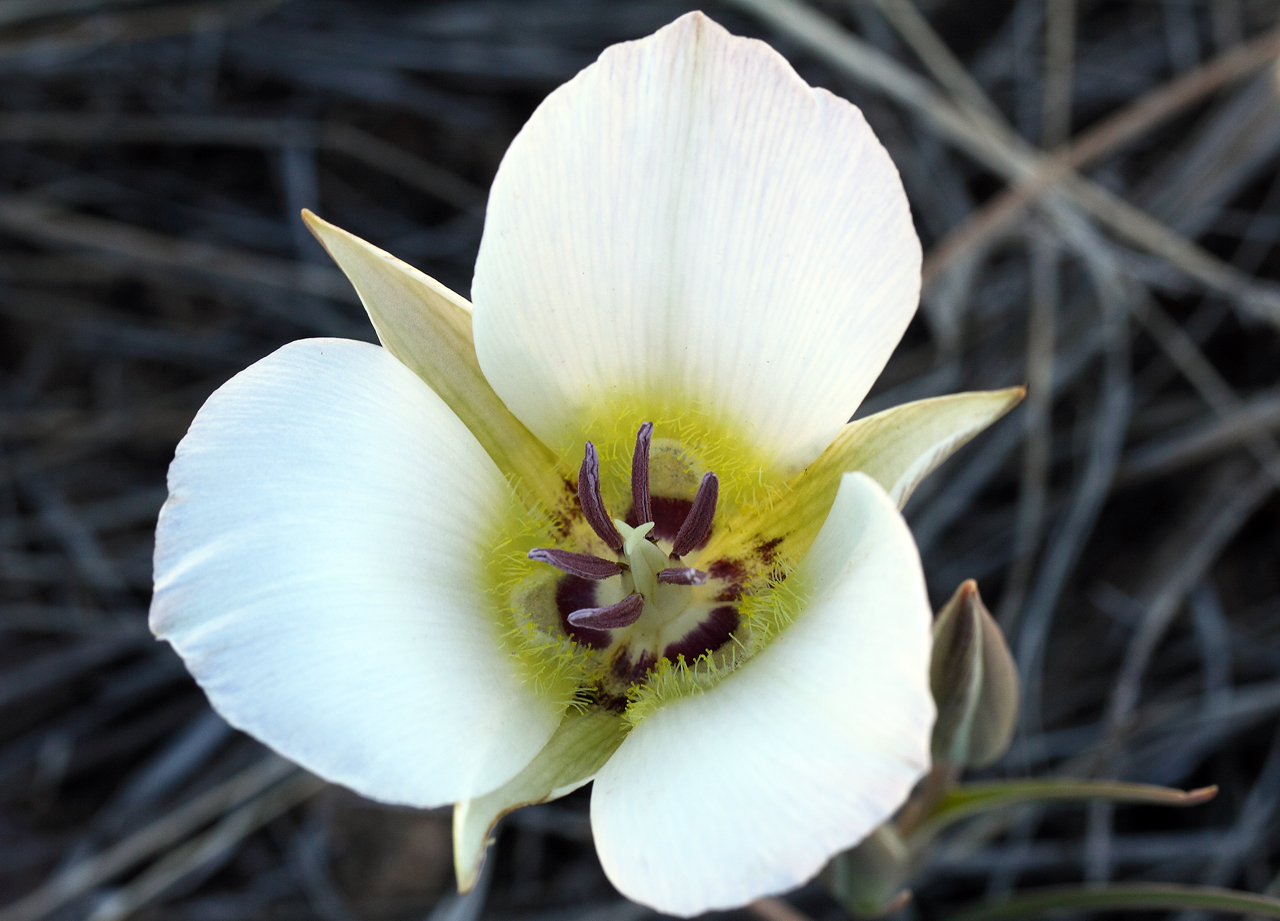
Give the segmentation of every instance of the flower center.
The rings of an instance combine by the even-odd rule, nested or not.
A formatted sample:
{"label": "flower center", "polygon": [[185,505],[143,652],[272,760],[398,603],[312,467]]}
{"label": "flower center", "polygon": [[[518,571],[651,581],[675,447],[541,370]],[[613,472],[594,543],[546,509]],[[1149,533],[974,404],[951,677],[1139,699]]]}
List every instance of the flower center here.
{"label": "flower center", "polygon": [[650,494],[649,460],[653,425],[645,422],[637,434],[631,469],[631,509],[625,520],[609,516],[601,494],[599,457],[594,445],[587,441],[578,481],[578,497],[584,519],[609,552],[597,555],[543,547],[529,551],[528,558],[556,567],[564,573],[557,584],[556,599],[565,631],[578,644],[609,652],[611,682],[618,691],[642,682],[660,659],[692,661],[727,644],[739,624],[736,602],[741,590],[740,580],[697,568],[699,552],[711,537],[719,494],[719,481],[715,473],[705,473],[692,500]]}

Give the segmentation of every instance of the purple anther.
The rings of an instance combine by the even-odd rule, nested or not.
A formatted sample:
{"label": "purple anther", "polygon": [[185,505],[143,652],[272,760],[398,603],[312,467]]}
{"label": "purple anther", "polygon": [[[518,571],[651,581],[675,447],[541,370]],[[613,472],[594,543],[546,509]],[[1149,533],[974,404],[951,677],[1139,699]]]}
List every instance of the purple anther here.
{"label": "purple anther", "polygon": [[555,549],[546,548],[530,550],[527,555],[529,559],[551,565],[564,572],[589,580],[602,580],[621,573],[623,568],[615,562],[599,558],[589,554],[578,553]]}
{"label": "purple anther", "polygon": [[673,557],[678,557],[703,544],[709,537],[715,514],[718,497],[718,479],[714,473],[707,473],[703,477],[693,503],[675,539],[671,553]]}
{"label": "purple anther", "polygon": [[631,482],[634,514],[637,526],[654,521],[651,502],[649,483],[649,459],[653,425],[649,422],[644,422],[638,432],[632,461]]}
{"label": "purple anther", "polygon": [[570,625],[581,628],[608,629],[627,627],[633,624],[640,618],[644,604],[644,597],[639,594],[631,594],[618,603],[603,607],[579,609],[569,614],[567,619]]}
{"label": "purple anther", "polygon": [[661,583],[691,586],[704,584],[707,580],[709,574],[695,568],[670,568],[659,571],[656,575],[657,580]]}
{"label": "purple anther", "polygon": [[584,459],[580,469],[578,484],[578,497],[586,520],[597,535],[615,552],[621,551],[624,545],[623,540],[606,511],[601,494],[599,475],[599,458],[595,447],[589,440],[585,446]]}

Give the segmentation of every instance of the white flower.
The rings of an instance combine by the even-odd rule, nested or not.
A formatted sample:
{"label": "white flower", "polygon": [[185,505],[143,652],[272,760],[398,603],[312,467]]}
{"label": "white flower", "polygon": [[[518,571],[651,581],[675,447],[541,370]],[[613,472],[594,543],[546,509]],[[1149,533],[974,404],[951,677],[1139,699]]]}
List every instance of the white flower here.
{"label": "white flower", "polygon": [[846,425],[911,318],[918,302],[920,251],[897,172],[855,106],[807,85],[764,43],[732,37],[701,14],[689,14],[647,39],[615,46],[541,105],[508,150],[493,186],[473,287],[475,306],[372,246],[309,215],[309,223],[359,291],[385,348],[343,340],[295,341],[236,376],[207,401],[177,451],[157,532],[152,629],[175,647],[222,716],[317,774],[379,800],[427,807],[453,803],[459,883],[473,882],[491,826],[504,811],[566,793],[594,778],[590,819],[602,865],[621,893],[666,912],[688,916],[796,887],[890,816],[928,766],[933,706],[929,691],[930,614],[917,552],[897,509],[923,475],[1020,398],[1015,390],[921,401]]}

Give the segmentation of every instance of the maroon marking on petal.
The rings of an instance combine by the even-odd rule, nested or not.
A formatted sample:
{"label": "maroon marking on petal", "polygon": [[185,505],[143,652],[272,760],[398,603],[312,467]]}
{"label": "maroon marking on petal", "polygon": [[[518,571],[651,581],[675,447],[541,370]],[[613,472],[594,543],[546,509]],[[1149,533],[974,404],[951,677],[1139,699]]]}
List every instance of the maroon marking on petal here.
{"label": "maroon marking on petal", "polygon": [[594,703],[601,708],[609,712],[620,714],[624,713],[629,702],[626,694],[614,694],[607,691],[601,686],[597,686],[594,695]]}
{"label": "maroon marking on petal", "polygon": [[714,473],[707,473],[703,477],[691,508],[673,544],[671,556],[683,556],[688,552],[704,545],[710,536],[718,499],[718,479]]}
{"label": "maroon marking on petal", "polygon": [[570,625],[580,628],[585,627],[596,629],[613,629],[631,626],[640,618],[644,604],[644,596],[634,593],[616,603],[608,606],[583,608],[570,613],[567,619]]}
{"label": "maroon marking on petal", "polygon": [[631,479],[633,510],[638,525],[653,521],[653,516],[649,485],[649,463],[653,424],[645,421],[638,431],[632,462]]}
{"label": "maroon marking on petal", "polygon": [[634,662],[630,659],[629,649],[623,648],[614,659],[610,668],[612,676],[620,682],[631,684],[642,682],[656,664],[657,660],[655,656],[647,650],[642,650]]}
{"label": "maroon marking on petal", "polygon": [[578,497],[585,518],[597,535],[614,551],[621,551],[624,545],[623,540],[607,513],[602,499],[599,476],[599,460],[597,451],[594,445],[588,441],[585,446],[584,459],[580,468],[578,486]]}
{"label": "maroon marking on petal", "polygon": [[529,559],[551,565],[567,573],[586,579],[599,580],[608,578],[622,572],[622,567],[615,562],[599,558],[589,554],[576,553],[552,548],[539,548],[529,551],[527,555]]}
{"label": "maroon marking on petal", "polygon": [[612,637],[609,631],[575,626],[569,623],[568,617],[573,611],[596,606],[596,582],[571,575],[566,575],[558,581],[556,588],[556,603],[562,627],[571,640],[583,646],[594,649],[605,649],[612,643]]}
{"label": "maroon marking on petal", "polygon": [[656,575],[657,580],[661,583],[691,586],[704,584],[707,580],[707,573],[691,567],[685,568],[670,568],[659,571]]}
{"label": "maroon marking on petal", "polygon": [[728,558],[724,558],[711,563],[707,570],[710,578],[725,583],[725,587],[716,598],[717,601],[734,602],[741,598],[747,574],[744,566],[739,562]]}
{"label": "maroon marking on petal", "polygon": [[[652,519],[656,525],[648,536],[654,540],[674,541],[693,503],[689,500],[657,496],[651,496],[650,503]],[[634,528],[640,524],[633,505],[624,520]]]}
{"label": "maroon marking on petal", "polygon": [[769,564],[774,562],[777,557],[777,547],[781,545],[784,539],[782,538],[775,538],[768,541],[759,543],[756,547],[756,551],[764,563]]}
{"label": "maroon marking on petal", "polygon": [[708,568],[708,573],[711,578],[733,582],[740,582],[745,580],[746,574],[746,568],[738,561],[726,557],[712,562]]}
{"label": "maroon marking on petal", "polygon": [[663,657],[675,662],[681,654],[689,665],[700,655],[714,651],[728,642],[739,624],[739,615],[736,608],[729,605],[713,608],[706,619],[681,639],[668,645],[663,652]]}

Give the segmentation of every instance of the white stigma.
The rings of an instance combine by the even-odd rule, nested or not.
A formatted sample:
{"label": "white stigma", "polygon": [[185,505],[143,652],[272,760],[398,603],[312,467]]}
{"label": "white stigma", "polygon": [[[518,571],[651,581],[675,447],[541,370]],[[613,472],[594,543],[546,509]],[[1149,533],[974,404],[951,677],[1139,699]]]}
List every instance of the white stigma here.
{"label": "white stigma", "polygon": [[655,598],[658,583],[657,573],[671,565],[667,556],[658,546],[647,539],[647,535],[656,526],[652,521],[634,528],[615,518],[614,523],[622,536],[624,543],[623,552],[627,558],[635,590],[651,601]]}
{"label": "white stigma", "polygon": [[615,518],[614,523],[623,538],[623,552],[627,559],[634,590],[642,595],[646,602],[643,616],[653,627],[668,623],[681,615],[687,607],[691,597],[686,586],[666,584],[658,581],[657,574],[661,571],[672,567],[672,561],[658,545],[646,538],[655,525],[652,521],[634,528]]}

